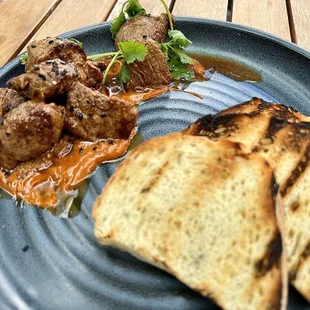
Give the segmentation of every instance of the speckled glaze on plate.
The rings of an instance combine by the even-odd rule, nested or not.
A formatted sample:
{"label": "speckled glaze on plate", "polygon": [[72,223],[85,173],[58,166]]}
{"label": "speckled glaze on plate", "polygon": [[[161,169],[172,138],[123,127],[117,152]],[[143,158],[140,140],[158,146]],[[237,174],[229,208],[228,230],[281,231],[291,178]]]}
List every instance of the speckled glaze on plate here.
{"label": "speckled glaze on plate", "polygon": [[[101,246],[94,237],[91,211],[93,203],[118,164],[103,164],[91,179],[86,194],[83,199],[80,214],[74,218],[60,219],[45,211],[32,207],[17,207],[9,196],[2,195],[0,199],[0,309],[43,309],[47,310],[64,309],[148,309],[173,310],[218,309],[213,303],[197,294],[166,273],[137,260],[129,255],[110,248]],[[187,93],[171,92],[140,105],[139,132],[143,140],[182,129],[204,114],[212,113],[255,96],[289,105],[310,116],[310,54],[294,45],[262,32],[229,23],[187,18],[177,18],[177,27],[193,41],[190,51],[196,53],[216,55],[235,60],[252,68],[262,75],[263,81],[258,83],[239,83],[219,74],[214,74],[209,82],[191,84],[189,90],[197,92],[204,96],[203,100]],[[73,37],[83,42],[88,55],[115,49],[109,31],[109,24],[105,23],[69,32],[64,37]],[[10,77],[22,73],[23,67],[16,58],[0,70],[0,84],[2,88]],[[310,307],[296,291],[290,288],[289,309],[310,309]]]}

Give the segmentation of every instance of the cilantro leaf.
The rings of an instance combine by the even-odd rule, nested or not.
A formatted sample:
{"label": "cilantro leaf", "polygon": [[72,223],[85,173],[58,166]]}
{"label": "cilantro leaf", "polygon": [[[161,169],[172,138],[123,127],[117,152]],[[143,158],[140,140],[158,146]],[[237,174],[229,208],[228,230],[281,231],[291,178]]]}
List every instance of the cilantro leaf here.
{"label": "cilantro leaf", "polygon": [[168,52],[169,54],[169,49],[167,45],[168,44],[161,44],[160,47],[163,54],[165,55],[166,59],[169,59],[169,56]]}
{"label": "cilantro leaf", "polygon": [[112,34],[112,38],[115,39],[117,33],[120,29],[122,25],[122,24],[126,22],[126,18],[124,12],[121,12],[119,16],[114,20],[112,21],[111,25],[110,30]]}
{"label": "cilantro leaf", "polygon": [[182,48],[178,47],[171,46],[171,50],[177,55],[181,62],[181,63],[186,64],[194,64],[194,60],[189,56],[188,56]]}
{"label": "cilantro leaf", "polygon": [[83,48],[83,43],[82,42],[77,40],[73,38],[69,38],[68,40],[73,42],[77,44],[82,48]]}
{"label": "cilantro leaf", "polygon": [[130,18],[136,17],[141,15],[146,14],[146,12],[144,8],[141,5],[138,0],[129,0],[124,11],[129,17]]}
{"label": "cilantro leaf", "polygon": [[192,44],[192,42],[188,39],[186,37],[181,31],[177,30],[169,30],[168,32],[168,36],[172,39],[171,40],[170,42],[173,44],[176,44],[180,46],[180,47],[184,47],[184,48],[188,47],[189,44]]}
{"label": "cilantro leaf", "polygon": [[20,63],[24,65],[25,64],[26,64],[28,58],[28,54],[26,53],[24,53],[24,54],[20,56]]}
{"label": "cilantro leaf", "polygon": [[124,84],[128,83],[131,77],[130,73],[128,69],[125,64],[123,64],[119,73],[119,79],[121,86],[121,88],[124,88]]}
{"label": "cilantro leaf", "polygon": [[124,57],[125,62],[129,64],[134,62],[135,61],[143,61],[147,53],[147,47],[144,45],[138,42],[128,41],[124,42],[119,42],[119,47],[122,53],[123,59]]}
{"label": "cilantro leaf", "polygon": [[168,61],[168,65],[171,72],[172,77],[177,80],[181,79],[190,80],[194,78],[196,76],[195,75],[194,71],[188,68],[186,64],[182,63],[177,57],[173,57]]}

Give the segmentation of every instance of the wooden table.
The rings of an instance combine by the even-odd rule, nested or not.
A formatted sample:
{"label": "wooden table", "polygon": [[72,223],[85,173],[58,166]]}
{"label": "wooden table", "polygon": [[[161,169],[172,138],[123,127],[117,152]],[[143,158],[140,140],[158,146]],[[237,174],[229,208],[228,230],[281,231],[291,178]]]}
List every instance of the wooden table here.
{"label": "wooden table", "polygon": [[[24,50],[28,43],[34,39],[39,39],[49,36],[53,36],[81,27],[113,19],[119,12],[125,0],[0,0],[0,67]],[[175,16],[189,16],[228,21],[249,26],[263,30],[295,43],[310,51],[310,0],[165,0]],[[159,0],[140,0],[147,11],[156,14],[163,12],[163,8]]]}

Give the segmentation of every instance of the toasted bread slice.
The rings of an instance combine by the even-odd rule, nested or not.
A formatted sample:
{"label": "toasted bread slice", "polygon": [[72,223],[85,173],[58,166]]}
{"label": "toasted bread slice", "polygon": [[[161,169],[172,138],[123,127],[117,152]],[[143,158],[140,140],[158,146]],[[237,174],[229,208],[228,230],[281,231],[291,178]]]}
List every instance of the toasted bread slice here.
{"label": "toasted bread slice", "polygon": [[285,218],[285,249],[286,247],[288,261],[287,266],[289,273],[289,277],[290,281],[301,294],[310,302],[310,227],[309,223],[310,211],[310,198],[309,194],[310,186],[310,145],[306,152],[284,187],[281,191],[283,197],[283,201]]}
{"label": "toasted bread slice", "polygon": [[282,244],[275,213],[275,199],[276,189],[272,170],[263,158],[257,154],[242,155],[237,144],[226,141],[214,142],[203,137],[185,135],[178,133],[149,140],[132,151],[110,179],[95,203],[92,214],[95,221],[95,235],[102,244],[116,247],[171,273],[184,283],[204,296],[208,296],[224,309],[278,309],[285,306],[286,291],[285,278],[281,269]]}
{"label": "toasted bread slice", "polygon": [[248,115],[246,114],[229,114],[221,116],[206,115],[194,123],[186,130],[182,132],[184,133],[197,136],[206,136],[213,141],[226,140],[239,143],[243,151],[247,153],[250,153],[264,137],[269,127],[270,117],[263,114]]}
{"label": "toasted bread slice", "polygon": [[306,149],[310,142],[310,123],[302,122],[294,122],[290,123],[285,120],[266,114],[254,113],[250,114],[206,115],[194,123],[182,133],[192,135],[205,136],[214,141],[225,140],[239,143],[243,151],[249,153],[253,151],[259,153],[264,157],[274,170],[277,182],[282,187],[286,182],[301,159]]}
{"label": "toasted bread slice", "polygon": [[267,102],[262,99],[258,98],[254,98],[249,101],[236,105],[224,110],[219,112],[218,115],[237,114],[253,114],[262,113],[274,117],[285,120],[292,123],[301,121],[306,122],[310,122],[310,118],[300,113],[292,108],[282,104]]}

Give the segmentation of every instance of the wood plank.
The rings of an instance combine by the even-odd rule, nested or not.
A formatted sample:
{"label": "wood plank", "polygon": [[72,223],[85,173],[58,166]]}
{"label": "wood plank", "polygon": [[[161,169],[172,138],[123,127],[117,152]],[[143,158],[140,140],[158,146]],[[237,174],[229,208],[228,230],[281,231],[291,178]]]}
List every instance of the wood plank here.
{"label": "wood plank", "polygon": [[31,40],[36,39],[40,39],[44,38],[48,36],[55,36],[74,29],[105,21],[113,7],[116,1],[110,0],[66,0],[62,0],[62,1],[57,8],[35,35]]}
{"label": "wood plank", "polygon": [[25,40],[31,35],[57,5],[62,0],[3,0],[0,4],[0,66],[4,65],[10,59],[18,54],[23,45]]}
{"label": "wood plank", "polygon": [[310,37],[309,33],[310,25],[310,4],[309,0],[290,0],[292,17],[292,23],[294,38],[295,39],[297,44],[306,49],[310,51]]}
{"label": "wood plank", "polygon": [[233,4],[232,21],[233,22],[244,25],[259,29],[270,33],[287,40],[291,40],[287,10],[286,5],[286,0],[234,0]]}
{"label": "wood plank", "polygon": [[[143,7],[144,7],[147,12],[147,13],[151,13],[153,15],[157,15],[165,11],[163,6],[159,0],[139,0],[139,1]],[[118,0],[110,14],[107,20],[110,21],[117,17],[119,14],[123,5],[127,0]],[[169,7],[170,6],[172,2],[172,0],[165,0],[165,1]]]}
{"label": "wood plank", "polygon": [[172,11],[174,15],[179,16],[187,16],[205,18],[219,20],[226,20],[227,10],[228,4],[228,0],[176,0]]}

